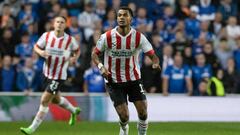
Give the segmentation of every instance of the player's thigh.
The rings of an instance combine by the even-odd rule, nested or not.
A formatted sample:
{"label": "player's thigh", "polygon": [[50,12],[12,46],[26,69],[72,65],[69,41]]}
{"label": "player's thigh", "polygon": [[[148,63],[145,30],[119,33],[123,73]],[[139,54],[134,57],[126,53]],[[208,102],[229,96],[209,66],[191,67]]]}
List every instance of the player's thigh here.
{"label": "player's thigh", "polygon": [[146,97],[144,88],[142,82],[139,80],[131,82],[130,81],[127,92],[129,97],[129,101],[131,102],[142,101],[146,100]]}
{"label": "player's thigh", "polygon": [[115,108],[120,105],[124,104],[124,102],[127,106],[127,93],[125,89],[124,91],[124,87],[123,87],[116,85],[113,87],[108,87],[108,89],[107,89],[111,99],[113,103]]}

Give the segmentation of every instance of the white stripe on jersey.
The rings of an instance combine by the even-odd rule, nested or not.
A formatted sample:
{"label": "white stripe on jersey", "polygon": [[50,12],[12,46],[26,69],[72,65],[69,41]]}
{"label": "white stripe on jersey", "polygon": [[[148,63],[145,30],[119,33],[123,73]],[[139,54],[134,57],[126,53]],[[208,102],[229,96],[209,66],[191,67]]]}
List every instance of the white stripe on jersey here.
{"label": "white stripe on jersey", "polygon": [[44,33],[38,41],[37,44],[39,47],[47,51],[50,55],[50,56],[46,61],[45,59],[43,70],[44,74],[47,78],[56,80],[58,79],[62,80],[66,80],[67,76],[67,69],[69,62],[70,55],[73,50],[77,50],[79,47],[77,43],[74,38],[69,35],[65,33],[64,32],[64,36],[60,37],[59,38],[55,36],[54,31],[50,31],[52,32],[48,32]]}

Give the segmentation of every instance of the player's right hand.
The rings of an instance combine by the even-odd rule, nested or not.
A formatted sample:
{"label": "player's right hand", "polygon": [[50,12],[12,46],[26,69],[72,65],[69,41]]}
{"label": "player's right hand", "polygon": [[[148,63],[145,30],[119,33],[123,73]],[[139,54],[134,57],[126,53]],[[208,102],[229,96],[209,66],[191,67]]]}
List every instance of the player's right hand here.
{"label": "player's right hand", "polygon": [[46,59],[50,56],[49,53],[44,50],[43,51],[42,50],[40,54],[41,56],[42,57]]}
{"label": "player's right hand", "polygon": [[109,75],[110,77],[110,72],[103,66],[100,70],[101,73],[104,78],[108,80]]}

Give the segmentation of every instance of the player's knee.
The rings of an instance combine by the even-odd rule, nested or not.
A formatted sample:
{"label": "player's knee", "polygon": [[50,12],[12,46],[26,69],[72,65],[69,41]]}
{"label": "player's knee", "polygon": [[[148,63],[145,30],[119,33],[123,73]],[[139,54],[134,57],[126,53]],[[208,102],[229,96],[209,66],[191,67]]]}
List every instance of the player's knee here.
{"label": "player's knee", "polygon": [[123,113],[119,115],[121,122],[128,122],[129,120],[129,114],[127,113]]}
{"label": "player's knee", "polygon": [[40,104],[43,106],[48,106],[49,102],[45,100],[41,100]]}
{"label": "player's knee", "polygon": [[139,119],[142,120],[147,120],[147,112],[140,112],[139,115]]}

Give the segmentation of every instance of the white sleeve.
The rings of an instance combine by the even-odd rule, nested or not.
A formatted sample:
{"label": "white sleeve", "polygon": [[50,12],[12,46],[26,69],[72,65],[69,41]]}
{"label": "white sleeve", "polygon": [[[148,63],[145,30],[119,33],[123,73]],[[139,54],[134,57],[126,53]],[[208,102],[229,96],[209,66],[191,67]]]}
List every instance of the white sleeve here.
{"label": "white sleeve", "polygon": [[96,48],[101,52],[103,52],[105,50],[106,46],[105,44],[107,44],[105,42],[106,38],[106,34],[102,34],[100,38],[98,40],[96,44]]}
{"label": "white sleeve", "polygon": [[145,53],[151,52],[153,49],[151,44],[143,34],[141,34],[141,39],[140,44],[143,51]]}
{"label": "white sleeve", "polygon": [[47,32],[46,32],[43,34],[42,35],[38,40],[37,43],[36,43],[39,48],[44,49],[46,46],[46,41],[47,43],[46,38]]}
{"label": "white sleeve", "polygon": [[77,41],[73,36],[72,38],[72,42],[71,46],[72,44],[71,48],[74,52],[75,51],[79,49],[79,45]]}

